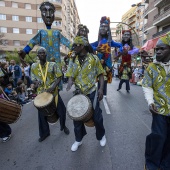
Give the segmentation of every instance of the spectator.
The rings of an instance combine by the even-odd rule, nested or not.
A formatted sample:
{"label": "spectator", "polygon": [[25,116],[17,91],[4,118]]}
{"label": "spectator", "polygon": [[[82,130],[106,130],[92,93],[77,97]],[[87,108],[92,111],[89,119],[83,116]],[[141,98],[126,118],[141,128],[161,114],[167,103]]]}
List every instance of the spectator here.
{"label": "spectator", "polygon": [[4,74],[3,79],[2,85],[5,87],[10,83],[14,82],[13,81],[12,77],[12,73],[9,72],[7,63],[5,62],[4,61],[1,65],[1,69],[3,73]]}
{"label": "spectator", "polygon": [[12,92],[12,84],[8,84],[5,89],[6,90],[4,90],[8,97]]}
{"label": "spectator", "polygon": [[30,71],[30,65],[28,63],[28,65],[24,67],[24,72],[27,83],[27,88],[29,88],[31,84]]}
{"label": "spectator", "polygon": [[9,71],[13,73],[13,77],[14,81],[13,84],[15,88],[17,85],[18,80],[22,78],[22,71],[19,65],[16,64],[15,60],[11,60],[10,62]]}
{"label": "spectator", "polygon": [[18,94],[18,99],[19,103],[23,105],[24,104],[28,103],[31,101],[27,98],[29,97],[26,97],[26,93],[24,87],[23,86],[19,86],[16,88],[17,96]]}

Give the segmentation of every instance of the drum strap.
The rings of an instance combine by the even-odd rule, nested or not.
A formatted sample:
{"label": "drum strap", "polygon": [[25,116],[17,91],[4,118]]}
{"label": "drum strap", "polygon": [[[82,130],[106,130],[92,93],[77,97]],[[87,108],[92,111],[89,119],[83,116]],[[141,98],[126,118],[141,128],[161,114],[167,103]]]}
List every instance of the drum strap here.
{"label": "drum strap", "polygon": [[46,84],[47,74],[49,62],[47,62],[45,73],[45,76],[42,70],[41,64],[39,64],[39,66],[43,80],[44,84],[44,88],[46,89]]}

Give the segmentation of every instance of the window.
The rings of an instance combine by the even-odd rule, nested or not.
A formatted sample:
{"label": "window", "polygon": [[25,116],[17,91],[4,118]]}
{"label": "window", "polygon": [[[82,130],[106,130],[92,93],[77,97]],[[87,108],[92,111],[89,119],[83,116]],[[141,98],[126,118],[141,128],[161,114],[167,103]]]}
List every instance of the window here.
{"label": "window", "polygon": [[26,34],[32,34],[32,29],[26,29]]}
{"label": "window", "polygon": [[0,27],[0,32],[3,33],[7,33],[7,28],[5,27]]}
{"label": "window", "polygon": [[13,33],[19,33],[19,28],[13,28]]}
{"label": "window", "polygon": [[39,9],[40,7],[40,5],[37,5],[37,10],[41,10]]}
{"label": "window", "polygon": [[14,40],[13,42],[14,46],[20,46],[20,41],[18,40]]}
{"label": "window", "polygon": [[12,20],[15,21],[19,21],[19,16],[12,16]]}
{"label": "window", "polygon": [[31,4],[25,4],[25,9],[31,9]]}
{"label": "window", "polygon": [[26,22],[32,22],[32,17],[26,17]]}
{"label": "window", "polygon": [[18,8],[18,3],[14,2],[12,2],[12,7],[14,8]]}
{"label": "window", "polygon": [[43,23],[43,22],[42,18],[37,18],[37,22],[39,23]]}
{"label": "window", "polygon": [[6,15],[2,14],[0,14],[0,20],[6,20]]}
{"label": "window", "polygon": [[5,6],[5,2],[4,1],[0,1],[0,6]]}

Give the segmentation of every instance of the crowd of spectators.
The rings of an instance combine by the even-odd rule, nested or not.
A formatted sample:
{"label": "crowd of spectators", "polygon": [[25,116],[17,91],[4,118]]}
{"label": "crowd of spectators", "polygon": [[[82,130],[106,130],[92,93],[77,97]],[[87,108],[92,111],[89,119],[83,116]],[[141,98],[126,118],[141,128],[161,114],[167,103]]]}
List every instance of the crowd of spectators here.
{"label": "crowd of spectators", "polygon": [[0,84],[1,88],[0,93],[0,97],[3,98],[5,94],[10,100],[13,100],[20,104],[26,104],[28,103],[36,96],[34,86],[31,81],[30,73],[31,69],[31,63],[27,63],[27,64],[25,67],[21,65],[16,64],[15,60],[11,60],[8,64],[8,62],[1,62],[0,65]]}

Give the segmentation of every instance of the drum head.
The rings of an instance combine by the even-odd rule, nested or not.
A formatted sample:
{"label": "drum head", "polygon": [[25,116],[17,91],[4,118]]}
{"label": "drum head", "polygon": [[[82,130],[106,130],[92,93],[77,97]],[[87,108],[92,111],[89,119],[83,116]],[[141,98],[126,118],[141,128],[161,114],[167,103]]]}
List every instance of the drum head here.
{"label": "drum head", "polygon": [[37,96],[36,97],[34,100],[34,105],[37,107],[42,107],[48,105],[50,102],[51,104],[51,102],[53,99],[54,98],[52,94],[47,92],[44,92],[42,93]]}
{"label": "drum head", "polygon": [[70,117],[74,120],[74,119],[82,117],[88,110],[89,106],[89,102],[87,97],[83,95],[79,94],[81,95],[77,95],[70,99],[67,105],[67,110]]}

